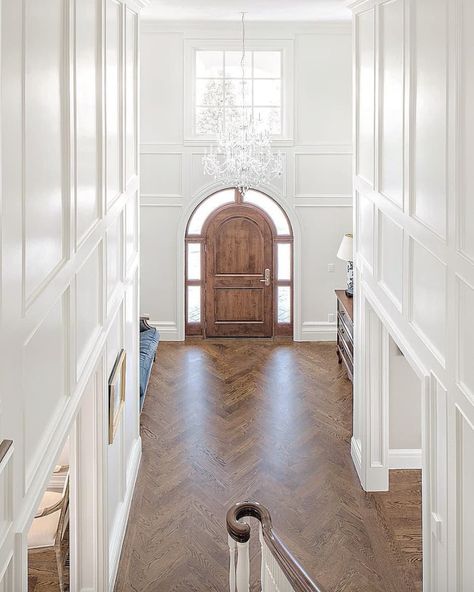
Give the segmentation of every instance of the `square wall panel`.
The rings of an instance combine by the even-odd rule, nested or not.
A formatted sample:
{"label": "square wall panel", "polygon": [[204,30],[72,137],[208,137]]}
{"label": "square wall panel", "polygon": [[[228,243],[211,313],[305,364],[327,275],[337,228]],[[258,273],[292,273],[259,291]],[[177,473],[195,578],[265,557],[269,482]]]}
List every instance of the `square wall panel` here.
{"label": "square wall panel", "polygon": [[472,329],[474,326],[474,289],[458,277],[458,324],[457,328],[458,358],[458,374],[457,379],[463,391],[471,397],[474,403],[474,349],[472,337]]}
{"label": "square wall panel", "polygon": [[382,286],[388,293],[398,308],[401,309],[402,305],[403,277],[403,228],[396,223],[387,216],[379,212],[379,279]]}
{"label": "square wall panel", "polygon": [[415,328],[421,333],[432,353],[444,364],[446,337],[446,265],[416,241],[411,240],[410,250],[411,264],[411,321]]}
{"label": "square wall panel", "polygon": [[182,180],[182,161],[183,157],[182,153],[153,153],[153,154],[141,154],[141,191],[143,195],[162,197],[183,197]]}
{"label": "square wall panel", "polygon": [[296,154],[295,159],[295,172],[296,182],[295,197],[334,196],[352,196],[352,154]]}
{"label": "square wall panel", "polygon": [[392,0],[380,5],[380,37],[381,41],[380,56],[381,65],[380,136],[380,188],[382,193],[400,207],[403,207],[404,115],[404,0]]}

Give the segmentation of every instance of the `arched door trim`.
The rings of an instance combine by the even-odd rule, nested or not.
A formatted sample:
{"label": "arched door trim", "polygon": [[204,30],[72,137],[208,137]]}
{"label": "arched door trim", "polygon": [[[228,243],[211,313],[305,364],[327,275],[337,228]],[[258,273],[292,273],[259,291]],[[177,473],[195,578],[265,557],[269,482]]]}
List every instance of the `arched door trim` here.
{"label": "arched door trim", "polygon": [[[184,341],[185,337],[185,283],[180,279],[185,277],[185,238],[189,220],[197,206],[208,197],[223,188],[219,183],[215,182],[208,185],[195,195],[191,201],[183,208],[178,227],[177,237],[178,269],[176,289],[176,301],[177,311],[176,326],[173,322],[167,330],[170,335],[175,335],[175,340]],[[293,337],[295,341],[302,341],[301,320],[301,225],[295,209],[272,186],[262,185],[259,189],[279,205],[289,219],[293,234]]]}

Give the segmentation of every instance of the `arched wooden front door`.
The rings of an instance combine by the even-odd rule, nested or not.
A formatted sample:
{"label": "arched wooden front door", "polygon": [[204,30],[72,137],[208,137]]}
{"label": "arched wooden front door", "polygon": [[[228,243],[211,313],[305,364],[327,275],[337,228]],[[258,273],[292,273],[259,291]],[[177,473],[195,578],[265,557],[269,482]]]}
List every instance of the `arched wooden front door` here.
{"label": "arched wooden front door", "polygon": [[186,320],[186,335],[200,335],[206,337],[270,337],[276,335],[293,335],[293,234],[288,218],[280,206],[265,193],[251,189],[243,197],[237,189],[229,188],[212,194],[198,205],[189,219],[186,234],[185,308]]}
{"label": "arched wooden front door", "polygon": [[229,337],[233,336],[268,337],[273,336],[273,234],[268,221],[257,209],[246,205],[227,205],[211,218],[205,229],[205,268],[206,272],[205,291],[205,332],[207,337]]}

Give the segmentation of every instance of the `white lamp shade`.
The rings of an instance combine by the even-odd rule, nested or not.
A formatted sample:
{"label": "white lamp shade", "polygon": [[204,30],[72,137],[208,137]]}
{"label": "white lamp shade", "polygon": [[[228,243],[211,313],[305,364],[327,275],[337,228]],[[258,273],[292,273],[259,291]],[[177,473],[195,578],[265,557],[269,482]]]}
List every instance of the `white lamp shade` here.
{"label": "white lamp shade", "polygon": [[346,261],[353,261],[353,234],[345,234],[341,242],[339,249],[337,253],[337,258]]}

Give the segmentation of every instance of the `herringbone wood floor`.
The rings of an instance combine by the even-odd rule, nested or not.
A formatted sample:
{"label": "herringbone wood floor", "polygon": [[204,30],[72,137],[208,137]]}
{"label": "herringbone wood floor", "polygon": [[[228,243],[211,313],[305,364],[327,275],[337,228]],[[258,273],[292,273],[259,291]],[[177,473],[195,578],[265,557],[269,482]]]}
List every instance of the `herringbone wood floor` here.
{"label": "herringbone wood floor", "polygon": [[421,588],[421,522],[420,475],[416,470],[392,474],[392,492],[383,494],[365,494],[361,489],[350,458],[351,412],[351,385],[337,361],[334,345],[252,340],[188,341],[184,343],[161,343],[142,414],[143,458],[119,569],[115,592],[223,592],[228,590],[228,555],[224,516],[232,502],[252,498],[269,506],[276,530],[305,567],[328,592],[418,592]]}

